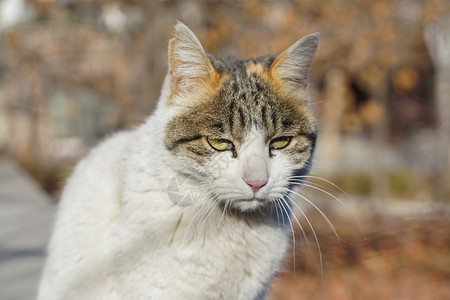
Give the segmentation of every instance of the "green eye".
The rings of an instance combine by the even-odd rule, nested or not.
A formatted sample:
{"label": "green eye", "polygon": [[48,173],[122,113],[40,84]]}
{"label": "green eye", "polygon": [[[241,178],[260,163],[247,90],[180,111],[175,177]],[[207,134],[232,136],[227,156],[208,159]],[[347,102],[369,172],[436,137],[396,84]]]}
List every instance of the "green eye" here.
{"label": "green eye", "polygon": [[223,151],[232,149],[232,145],[233,145],[231,141],[225,139],[221,139],[207,138],[207,140],[210,146],[214,149],[218,151]]}
{"label": "green eye", "polygon": [[279,150],[284,148],[288,146],[292,138],[290,137],[280,137],[275,139],[270,142],[270,149],[272,149]]}

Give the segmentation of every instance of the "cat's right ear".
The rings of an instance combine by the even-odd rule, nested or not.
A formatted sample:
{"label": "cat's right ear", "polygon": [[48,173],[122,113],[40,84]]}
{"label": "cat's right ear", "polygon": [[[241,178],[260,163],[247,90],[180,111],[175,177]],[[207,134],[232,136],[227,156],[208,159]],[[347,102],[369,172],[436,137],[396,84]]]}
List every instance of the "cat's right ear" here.
{"label": "cat's right ear", "polygon": [[219,75],[214,69],[206,53],[197,37],[187,26],[180,22],[175,25],[175,32],[173,37],[169,42],[169,48],[168,52],[169,64],[170,92],[171,96],[169,102],[176,96],[181,96],[188,101],[194,101],[206,93],[213,92],[218,85]]}

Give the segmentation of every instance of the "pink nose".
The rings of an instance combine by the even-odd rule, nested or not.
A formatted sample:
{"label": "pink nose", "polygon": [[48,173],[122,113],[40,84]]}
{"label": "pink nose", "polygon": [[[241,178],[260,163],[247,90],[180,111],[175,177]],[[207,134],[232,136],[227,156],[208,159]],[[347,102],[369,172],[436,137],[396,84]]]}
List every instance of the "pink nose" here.
{"label": "pink nose", "polygon": [[255,180],[253,181],[245,181],[251,188],[253,191],[255,193],[261,189],[261,188],[267,184],[267,180]]}

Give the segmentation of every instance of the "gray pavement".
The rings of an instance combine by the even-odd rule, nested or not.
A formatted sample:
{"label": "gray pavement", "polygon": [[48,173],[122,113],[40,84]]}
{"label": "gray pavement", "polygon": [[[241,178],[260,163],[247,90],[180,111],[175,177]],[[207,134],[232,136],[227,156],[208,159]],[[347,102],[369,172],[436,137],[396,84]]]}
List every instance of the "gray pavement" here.
{"label": "gray pavement", "polygon": [[46,245],[48,241],[55,208],[47,197],[30,178],[27,174],[14,163],[8,160],[0,158],[0,300],[17,300],[36,299],[36,293],[40,275],[45,256]]}

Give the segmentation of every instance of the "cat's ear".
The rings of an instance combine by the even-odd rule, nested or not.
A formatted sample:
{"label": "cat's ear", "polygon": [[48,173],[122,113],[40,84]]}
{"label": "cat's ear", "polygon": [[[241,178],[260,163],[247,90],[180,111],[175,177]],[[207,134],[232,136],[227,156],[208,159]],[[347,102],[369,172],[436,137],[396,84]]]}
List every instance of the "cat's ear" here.
{"label": "cat's ear", "polygon": [[280,84],[282,89],[289,94],[307,90],[310,71],[318,46],[318,33],[314,33],[303,37],[278,56],[270,66],[270,73],[273,79],[274,79]]}
{"label": "cat's ear", "polygon": [[187,26],[180,22],[175,25],[175,32],[173,37],[169,42],[169,48],[168,52],[169,62],[170,91],[172,95],[182,94],[194,96],[204,92],[208,92],[216,86],[219,78],[199,40],[191,30]]}

